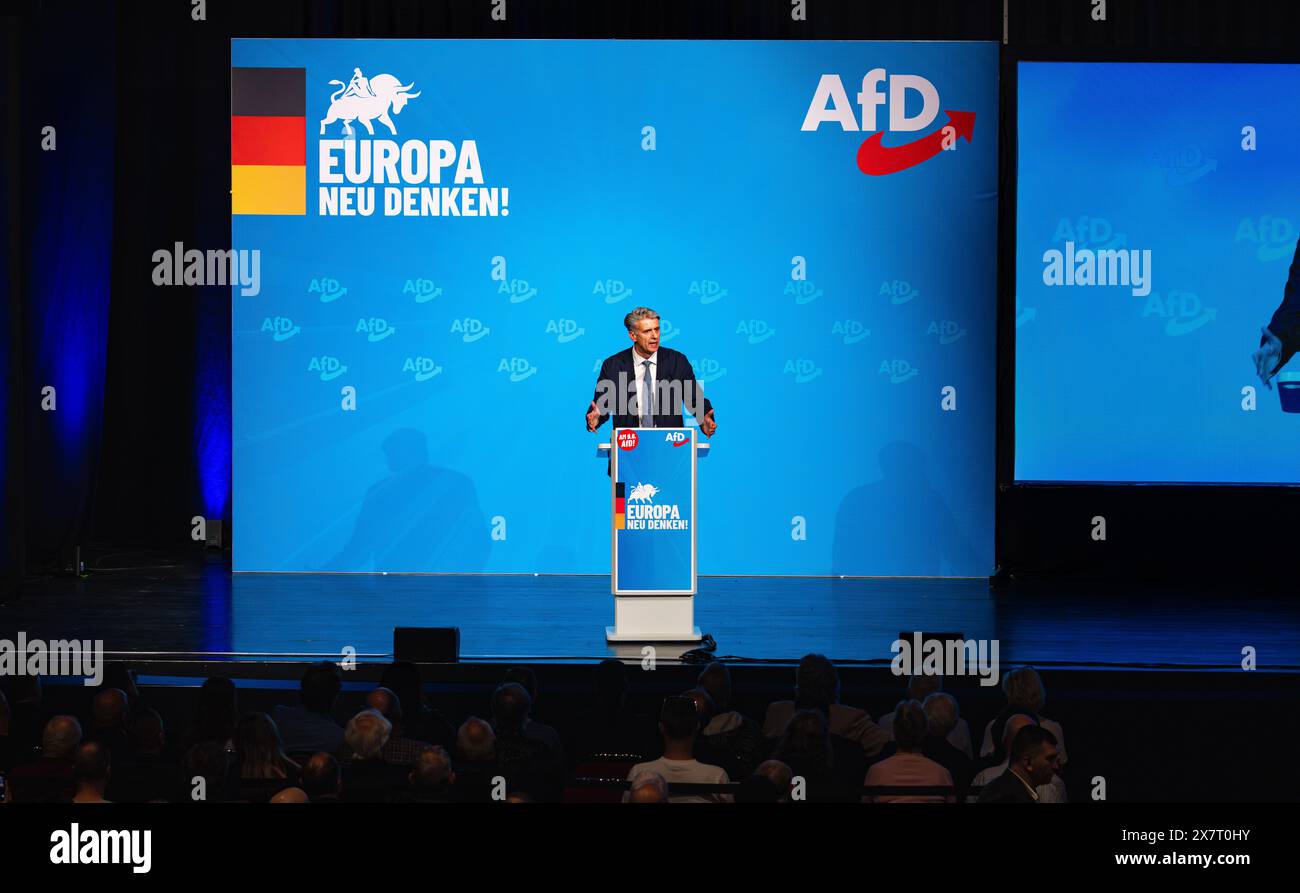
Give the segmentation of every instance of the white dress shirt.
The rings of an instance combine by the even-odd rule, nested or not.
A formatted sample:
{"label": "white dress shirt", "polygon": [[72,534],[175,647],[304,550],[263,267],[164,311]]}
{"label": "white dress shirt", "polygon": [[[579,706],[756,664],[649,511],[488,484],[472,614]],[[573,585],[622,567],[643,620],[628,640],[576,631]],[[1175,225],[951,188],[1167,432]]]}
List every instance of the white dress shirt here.
{"label": "white dress shirt", "polygon": [[649,399],[649,395],[643,395],[642,377],[645,368],[642,364],[648,359],[650,363],[650,377],[652,392],[656,388],[657,378],[657,350],[647,358],[641,357],[634,346],[632,352],[635,384],[636,390],[638,417],[642,415],[641,408],[644,406],[650,408],[658,408],[642,401]]}

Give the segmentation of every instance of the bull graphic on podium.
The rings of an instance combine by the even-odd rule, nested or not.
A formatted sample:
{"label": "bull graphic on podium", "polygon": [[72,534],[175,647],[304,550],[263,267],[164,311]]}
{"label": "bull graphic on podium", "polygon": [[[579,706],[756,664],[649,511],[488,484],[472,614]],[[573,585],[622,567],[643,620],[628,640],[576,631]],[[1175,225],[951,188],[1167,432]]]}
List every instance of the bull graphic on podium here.
{"label": "bull graphic on podium", "polygon": [[632,489],[627,501],[634,501],[651,502],[654,496],[659,492],[659,488],[652,485],[641,483],[637,483]]}

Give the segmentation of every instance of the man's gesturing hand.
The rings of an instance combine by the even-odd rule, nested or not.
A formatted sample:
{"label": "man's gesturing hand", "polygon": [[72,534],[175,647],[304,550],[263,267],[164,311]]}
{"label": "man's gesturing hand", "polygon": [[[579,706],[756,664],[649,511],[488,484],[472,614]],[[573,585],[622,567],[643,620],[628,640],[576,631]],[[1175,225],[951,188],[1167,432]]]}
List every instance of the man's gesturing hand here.
{"label": "man's gesturing hand", "polygon": [[704,418],[700,423],[700,429],[706,436],[711,437],[717,429],[717,425],[713,418],[713,411],[711,408],[706,414]]}
{"label": "man's gesturing hand", "polygon": [[600,423],[600,419],[601,415],[594,401],[590,405],[589,409],[586,415],[587,429],[590,433],[596,431]]}
{"label": "man's gesturing hand", "polygon": [[1253,355],[1257,373],[1265,386],[1271,390],[1270,378],[1281,357],[1282,349],[1282,344],[1279,338],[1266,327],[1262,327],[1261,332],[1266,340]]}

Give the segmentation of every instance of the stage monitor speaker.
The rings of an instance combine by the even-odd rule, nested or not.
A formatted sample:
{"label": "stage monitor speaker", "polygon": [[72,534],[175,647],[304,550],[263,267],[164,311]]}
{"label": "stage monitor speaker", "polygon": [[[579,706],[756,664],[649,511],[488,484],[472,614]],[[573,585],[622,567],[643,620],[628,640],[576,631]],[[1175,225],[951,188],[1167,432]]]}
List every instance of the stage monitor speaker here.
{"label": "stage monitor speaker", "polygon": [[420,627],[395,627],[393,635],[395,660],[422,663],[458,663],[460,639],[459,629],[455,627],[442,628]]}
{"label": "stage monitor speaker", "polygon": [[206,538],[205,547],[209,548],[222,549],[224,544],[224,525],[222,520],[208,520],[206,523]]}

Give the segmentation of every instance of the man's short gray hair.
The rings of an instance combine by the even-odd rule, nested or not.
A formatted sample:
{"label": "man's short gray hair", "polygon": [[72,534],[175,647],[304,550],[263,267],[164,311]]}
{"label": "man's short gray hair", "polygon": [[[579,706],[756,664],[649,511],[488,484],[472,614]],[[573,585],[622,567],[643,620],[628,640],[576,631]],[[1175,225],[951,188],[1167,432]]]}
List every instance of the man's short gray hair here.
{"label": "man's short gray hair", "polygon": [[959,717],[959,709],[955,698],[945,692],[935,692],[926,697],[923,707],[931,734],[941,738],[945,737],[956,727]]}
{"label": "man's short gray hair", "polygon": [[625,325],[628,331],[632,331],[638,322],[645,319],[659,319],[659,314],[652,309],[644,306],[635,308],[625,316]]}
{"label": "man's short gray hair", "polygon": [[391,735],[392,725],[382,714],[373,709],[366,709],[359,712],[348,721],[345,731],[345,739],[348,746],[356,756],[365,759],[377,758]]}

